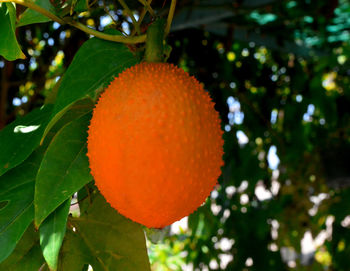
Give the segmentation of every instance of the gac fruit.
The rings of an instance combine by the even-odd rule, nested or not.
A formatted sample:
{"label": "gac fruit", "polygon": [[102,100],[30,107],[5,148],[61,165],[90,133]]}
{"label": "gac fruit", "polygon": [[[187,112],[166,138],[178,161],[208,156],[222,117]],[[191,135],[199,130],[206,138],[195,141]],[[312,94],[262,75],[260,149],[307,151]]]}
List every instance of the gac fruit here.
{"label": "gac fruit", "polygon": [[93,112],[88,134],[88,154],[91,171],[97,187],[113,208],[123,215],[147,227],[162,228],[192,213],[204,202],[216,184],[221,172],[223,149],[223,142],[219,116],[209,95],[198,81],[183,70],[171,64],[161,63],[142,63],[127,69],[114,79],[101,96]]}

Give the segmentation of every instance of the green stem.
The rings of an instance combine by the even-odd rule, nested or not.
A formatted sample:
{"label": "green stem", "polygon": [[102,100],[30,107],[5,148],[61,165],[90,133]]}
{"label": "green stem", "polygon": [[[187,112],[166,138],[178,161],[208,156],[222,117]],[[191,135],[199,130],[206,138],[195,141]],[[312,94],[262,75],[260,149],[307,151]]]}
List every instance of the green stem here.
{"label": "green stem", "polygon": [[68,24],[89,34],[101,39],[117,42],[129,44],[133,44],[142,43],[146,41],[146,35],[144,35],[129,37],[118,35],[112,35],[103,33],[90,28],[76,21],[70,20],[63,18],[58,17],[47,10],[37,5],[31,1],[27,0],[0,0],[0,3],[12,2],[21,5],[25,6],[40,13],[54,21],[55,21],[63,25]]}
{"label": "green stem", "polygon": [[146,49],[145,54],[145,58],[144,58],[146,62],[163,62],[164,60],[163,47],[164,35],[164,31],[165,21],[162,19],[158,19],[148,27],[147,32]]}
{"label": "green stem", "polygon": [[85,32],[92,35],[102,39],[111,41],[129,44],[133,44],[142,43],[146,41],[146,35],[143,35],[130,37],[118,35],[112,35],[103,33],[90,28],[80,23],[75,21],[70,21],[72,22],[67,22],[68,24]]}
{"label": "green stem", "polygon": [[171,3],[168,15],[166,28],[165,29],[165,36],[167,36],[170,31],[171,24],[173,19],[176,5],[176,0],[172,0]]}

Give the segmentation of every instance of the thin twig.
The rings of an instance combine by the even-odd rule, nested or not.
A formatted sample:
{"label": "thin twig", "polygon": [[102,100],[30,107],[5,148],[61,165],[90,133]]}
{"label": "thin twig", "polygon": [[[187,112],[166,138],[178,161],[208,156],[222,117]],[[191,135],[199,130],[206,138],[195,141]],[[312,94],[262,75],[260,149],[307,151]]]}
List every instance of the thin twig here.
{"label": "thin twig", "polygon": [[107,7],[106,2],[107,1],[103,0],[103,4],[104,10],[110,17],[115,24],[117,25],[118,23],[113,17],[111,13],[110,12]]}
{"label": "thin twig", "polygon": [[[90,8],[99,0],[93,0],[89,5],[88,3],[88,8],[90,11]],[[87,0],[87,1],[88,1],[89,0]]]}
{"label": "thin twig", "polygon": [[151,5],[152,0],[144,1],[146,0],[139,0],[139,2],[143,4],[146,9],[145,14],[147,10],[151,15],[151,16],[155,17],[156,15],[154,11],[150,5]]}
{"label": "thin twig", "polygon": [[78,201],[74,203],[71,203],[70,206],[73,206],[79,204],[86,199],[90,198],[89,197],[89,195],[86,195],[86,196],[82,198]]}
{"label": "thin twig", "polygon": [[125,0],[118,0],[119,4],[120,3],[127,14],[131,19],[135,28],[137,33],[140,34],[140,30],[138,26],[137,28],[137,22],[133,14],[127,5],[124,1]]}
{"label": "thin twig", "polygon": [[138,28],[140,29],[141,24],[147,12],[147,11],[151,13],[150,14],[154,17],[155,17],[155,14],[153,10],[150,6],[150,5],[152,1],[153,0],[148,0],[147,3],[148,4],[143,6],[145,7],[143,8],[139,17],[139,20],[137,22],[137,26],[136,24],[133,30],[132,29],[131,36],[133,36],[135,34],[136,30],[136,28]]}
{"label": "thin twig", "polygon": [[87,33],[102,39],[117,42],[131,44],[143,43],[146,39],[146,35],[142,35],[138,36],[130,37],[119,35],[111,35],[100,32],[90,28],[80,23],[75,21],[70,21],[72,22],[67,22],[68,24],[77,28]]}
{"label": "thin twig", "polygon": [[87,195],[89,199],[89,203],[92,204],[91,193],[89,188],[88,185],[85,185],[85,190],[86,188]]}
{"label": "thin twig", "polygon": [[[141,32],[141,26],[142,22],[146,15],[147,11],[149,11],[149,9],[144,6],[144,8],[143,8],[139,17],[139,19],[136,24],[134,28],[131,32],[131,36],[135,35],[136,31],[136,28],[140,29]],[[151,8],[150,4],[152,3],[152,0],[148,0],[147,5]],[[153,8],[152,11],[154,14]]]}
{"label": "thin twig", "polygon": [[171,24],[173,19],[174,14],[176,5],[176,0],[172,0],[171,3],[168,15],[166,28],[165,29],[165,36],[167,36],[170,31]]}
{"label": "thin twig", "polygon": [[44,270],[45,265],[46,267],[46,262],[45,262],[40,266],[41,267],[37,270],[40,271]]}

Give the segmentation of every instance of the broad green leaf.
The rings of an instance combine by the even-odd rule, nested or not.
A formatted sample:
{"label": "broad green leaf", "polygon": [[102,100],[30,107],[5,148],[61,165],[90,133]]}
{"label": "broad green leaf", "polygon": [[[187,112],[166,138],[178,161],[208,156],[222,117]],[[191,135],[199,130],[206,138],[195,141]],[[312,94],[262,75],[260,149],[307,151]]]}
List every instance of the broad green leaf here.
{"label": "broad green leaf", "polygon": [[55,130],[62,126],[66,122],[70,121],[90,111],[92,107],[92,101],[79,101],[64,115],[51,131],[43,147],[36,151],[26,160],[20,165],[10,170],[0,177],[0,241],[2,249],[0,249],[0,261],[7,257],[15,247],[16,243],[21,237],[25,229],[34,218],[34,210],[33,206],[34,192],[34,183],[37,171],[40,165],[44,149]]}
{"label": "broad green leaf", "polygon": [[40,235],[40,243],[43,253],[43,255],[47,263],[51,270],[57,270],[58,258],[59,252],[61,247],[66,230],[67,218],[69,212],[70,204],[70,198],[60,206],[44,220],[39,229]]}
{"label": "broad green leaf", "polygon": [[22,118],[16,120],[0,131],[0,176],[21,163],[38,147],[52,109],[52,105],[47,105],[33,111]]}
{"label": "broad green leaf", "polygon": [[15,31],[16,9],[12,3],[0,3],[0,31],[1,35],[0,42],[0,53],[6,60],[12,61],[19,58],[24,59],[25,57],[21,50],[16,38]]}
{"label": "broad green leaf", "polygon": [[30,225],[21,238],[12,254],[2,263],[0,265],[0,270],[17,271],[38,271],[39,269],[43,271],[48,269],[43,269],[45,262],[42,255],[39,243],[39,238],[38,234],[35,230],[33,225]]}
{"label": "broad green leaf", "polygon": [[83,44],[77,53],[62,79],[58,92],[54,109],[51,118],[44,135],[51,127],[69,108],[72,104],[78,100],[89,97],[95,100],[99,90],[115,76],[127,68],[137,63],[137,59],[128,49],[125,45],[115,43],[95,38],[92,38]]}
{"label": "broad green leaf", "polygon": [[67,231],[67,237],[64,242],[61,252],[59,270],[67,270],[72,267],[72,270],[81,270],[85,264],[90,264],[94,271],[112,271],[116,270],[131,271],[139,270],[146,271],[150,269],[145,242],[145,236],[141,226],[124,217],[114,210],[110,206],[101,195],[98,195],[88,210],[87,214],[79,218],[70,218],[69,220],[74,230]]}
{"label": "broad green leaf", "polygon": [[57,132],[69,123],[79,118],[92,111],[94,107],[94,102],[90,99],[84,99],[78,101],[72,106],[70,108],[58,121],[50,130],[48,134],[46,136],[41,145],[43,146],[43,145],[47,147],[50,142]]}
{"label": "broad green leaf", "polygon": [[[16,26],[18,27],[21,26],[38,23],[42,23],[51,21],[52,20],[42,14],[38,13],[38,12],[33,10],[33,9],[28,8],[20,15],[19,20]],[[34,3],[44,9],[54,14],[56,10],[49,0],[35,0]]]}
{"label": "broad green leaf", "polygon": [[61,128],[74,120],[75,120],[92,111],[94,107],[94,103],[90,98],[86,99],[80,100],[73,104],[69,109],[58,121],[50,130],[50,133],[57,133]]}
{"label": "broad green leaf", "polygon": [[33,201],[34,195],[34,184],[37,170],[38,170],[42,156],[42,154],[37,151],[30,156],[25,162],[0,177],[0,203],[4,203],[7,204],[0,209],[0,242],[1,246],[0,253],[0,262],[10,255],[19,240],[28,226],[33,221],[34,213]]}
{"label": "broad green leaf", "polygon": [[34,201],[35,209],[35,222],[36,226],[40,225],[44,219],[75,192],[79,190],[83,185],[89,182],[92,178],[90,174],[88,159],[86,155],[87,150],[86,146],[87,136],[87,129],[91,115],[87,114],[63,127],[55,136],[47,149],[39,169],[36,180]]}

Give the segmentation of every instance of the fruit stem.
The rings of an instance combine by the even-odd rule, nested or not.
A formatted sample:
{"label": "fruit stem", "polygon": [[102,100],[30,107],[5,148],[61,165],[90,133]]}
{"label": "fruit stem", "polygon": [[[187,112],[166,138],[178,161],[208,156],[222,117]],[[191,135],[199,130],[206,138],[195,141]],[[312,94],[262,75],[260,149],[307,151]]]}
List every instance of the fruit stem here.
{"label": "fruit stem", "polygon": [[146,48],[144,60],[147,62],[164,62],[164,55],[163,51],[164,43],[163,45],[164,39],[165,20],[163,19],[157,19],[148,27],[147,31],[146,44]]}

